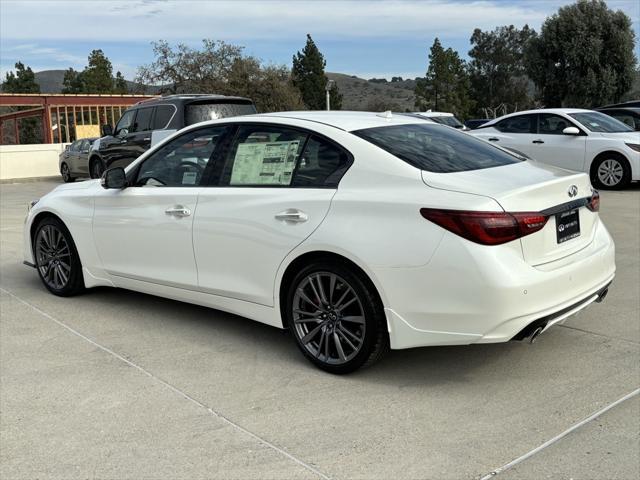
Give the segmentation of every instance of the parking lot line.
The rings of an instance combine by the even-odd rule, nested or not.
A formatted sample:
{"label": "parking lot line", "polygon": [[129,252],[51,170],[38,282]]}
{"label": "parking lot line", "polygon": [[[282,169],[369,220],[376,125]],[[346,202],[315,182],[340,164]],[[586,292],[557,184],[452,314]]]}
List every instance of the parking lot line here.
{"label": "parking lot line", "polygon": [[638,388],[597,411],[588,417],[570,427],[561,433],[528,452],[508,463],[494,470],[480,479],[481,480],[488,480],[520,463],[536,454],[555,443],[584,425],[597,418],[618,405],[640,394],[640,388]]}
{"label": "parking lot line", "polygon": [[177,394],[196,405],[235,429],[251,437],[271,449],[286,457],[316,475],[325,480],[331,480],[331,478],[318,470],[311,465],[301,460],[274,444],[250,431],[199,401],[185,392],[168,383],[147,370],[143,367],[131,361],[112,350],[100,344],[59,320],[10,291],[0,286],[0,291],[12,297],[17,301],[30,308],[44,317],[98,348],[130,366]]}

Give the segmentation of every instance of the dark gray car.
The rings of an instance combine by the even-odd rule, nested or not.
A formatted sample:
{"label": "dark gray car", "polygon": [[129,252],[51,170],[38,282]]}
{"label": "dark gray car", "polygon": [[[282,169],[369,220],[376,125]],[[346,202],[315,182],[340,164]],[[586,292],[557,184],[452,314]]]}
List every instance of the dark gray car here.
{"label": "dark gray car", "polygon": [[83,177],[89,177],[89,155],[92,145],[98,137],[79,139],[68,145],[65,149],[59,156],[59,170],[65,183],[73,182],[76,178]]}

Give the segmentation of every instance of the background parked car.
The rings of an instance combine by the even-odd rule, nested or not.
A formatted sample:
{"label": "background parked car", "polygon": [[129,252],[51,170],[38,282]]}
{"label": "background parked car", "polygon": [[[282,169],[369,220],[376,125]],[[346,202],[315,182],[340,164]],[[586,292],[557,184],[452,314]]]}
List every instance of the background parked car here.
{"label": "background parked car", "polygon": [[97,137],[90,138],[78,139],[66,147],[64,151],[59,156],[59,170],[65,183],[73,182],[76,178],[89,176],[89,161],[88,159],[91,147]]}
{"label": "background parked car", "polygon": [[640,131],[640,107],[616,108],[605,107],[597,110],[616,119],[624,123],[634,130],[636,131]]}
{"label": "background parked car", "polygon": [[109,124],[102,127],[102,136],[92,150],[89,163],[91,178],[99,178],[105,169],[115,165],[125,167],[152,146],[176,131],[186,126],[208,120],[257,113],[252,101],[246,98],[217,95],[191,95],[174,95],[146,100],[137,104],[124,112],[113,130]]}
{"label": "background parked car", "polygon": [[468,129],[473,130],[490,121],[492,119],[469,119],[464,122],[464,124]]}
{"label": "background parked car", "polygon": [[592,183],[601,188],[623,188],[633,180],[640,180],[640,135],[622,122],[597,111],[579,109],[542,109],[513,113],[488,122],[470,133],[501,146],[517,150],[540,162],[575,171],[582,171],[590,174]]}

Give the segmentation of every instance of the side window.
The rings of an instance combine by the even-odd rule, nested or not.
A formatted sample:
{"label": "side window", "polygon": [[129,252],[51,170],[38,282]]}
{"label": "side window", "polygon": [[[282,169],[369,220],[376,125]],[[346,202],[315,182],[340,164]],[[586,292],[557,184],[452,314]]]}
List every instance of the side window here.
{"label": "side window", "polygon": [[136,112],[135,110],[127,110],[121,117],[117,124],[115,129],[114,134],[115,135],[123,136],[128,134]]}
{"label": "side window", "polygon": [[78,149],[81,153],[82,152],[88,151],[89,147],[88,140],[83,140],[78,143]]}
{"label": "side window", "polygon": [[519,116],[510,117],[496,124],[496,128],[500,131],[506,133],[533,133],[535,132],[533,119],[534,120],[537,115],[517,115]]}
{"label": "side window", "polygon": [[153,112],[153,107],[147,107],[138,109],[135,121],[129,130],[130,133],[137,132],[142,132],[150,130],[150,125]]}
{"label": "side window", "polygon": [[568,127],[573,126],[573,124],[564,118],[560,116],[546,113],[541,113],[543,114],[539,114],[538,129],[538,133],[543,134],[547,134],[562,135],[564,129]]}
{"label": "side window", "polygon": [[311,136],[307,142],[306,146],[295,171],[292,186],[297,187],[336,187],[343,173],[349,165],[349,157],[346,152],[333,144],[323,139],[317,137]]}
{"label": "side window", "polygon": [[156,107],[155,115],[153,121],[152,130],[160,130],[166,128],[173,115],[176,110],[174,106],[170,105],[160,105]]}
{"label": "side window", "polygon": [[69,147],[69,151],[71,152],[75,152],[79,151],[79,147],[80,141],[74,141]]}
{"label": "side window", "polygon": [[236,186],[287,186],[291,184],[293,171],[298,160],[307,138],[307,134],[291,129],[274,126],[258,126],[252,125],[239,127],[222,174],[221,185]]}
{"label": "side window", "polygon": [[206,168],[211,159],[216,147],[224,136],[228,127],[221,126],[204,128],[188,132],[172,141],[153,154],[142,163],[138,171],[135,186],[158,186],[181,187],[196,186],[200,184]]}

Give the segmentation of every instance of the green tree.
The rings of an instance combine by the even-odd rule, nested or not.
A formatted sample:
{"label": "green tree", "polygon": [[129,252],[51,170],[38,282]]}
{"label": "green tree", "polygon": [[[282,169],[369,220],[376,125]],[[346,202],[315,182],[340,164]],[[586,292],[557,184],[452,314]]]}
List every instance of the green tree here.
{"label": "green tree", "polygon": [[[40,88],[35,79],[35,75],[32,69],[21,62],[15,63],[15,72],[9,72],[5,75],[5,79],[1,85],[1,90],[6,93],[40,93]],[[42,143],[42,123],[40,118],[24,118],[18,121],[19,139],[21,144],[27,144]],[[2,143],[15,143],[17,139],[2,138]],[[8,111],[18,111],[22,109],[28,109],[33,107],[12,107]],[[4,137],[4,132],[0,132],[0,136]]]}
{"label": "green tree", "polygon": [[[326,108],[326,87],[328,79],[325,73],[326,61],[308,33],[305,46],[302,51],[298,51],[293,57],[292,77],[294,85],[300,89],[304,103],[308,109],[315,110],[321,110]],[[336,84],[331,85],[330,94],[330,102],[332,110],[337,110],[341,109],[342,101],[342,97]]]}
{"label": "green tree", "polygon": [[62,94],[74,94],[83,93],[85,90],[84,81],[83,83],[82,73],[77,71],[72,68],[68,68],[70,69],[66,70],[63,79],[63,85]]}
{"label": "green tree", "polygon": [[118,71],[115,78],[114,83],[114,93],[121,94],[127,94],[129,91],[127,83],[120,71]]}
{"label": "green tree", "polygon": [[285,66],[272,65],[262,66],[259,60],[253,57],[248,57],[237,60],[229,71],[228,84],[224,91],[230,94],[251,98],[254,102],[258,111],[268,112],[305,109],[299,89],[293,85],[290,76],[290,72]]}
{"label": "green tree", "polygon": [[110,60],[104,54],[102,50],[98,49],[91,52],[88,58],[88,64],[82,73],[82,81],[85,93],[112,93],[114,90],[113,69]]}
{"label": "green tree", "polygon": [[529,76],[533,79],[541,94],[541,99],[546,107],[596,107],[607,103],[619,101],[632,86],[636,61],[633,51],[635,38],[631,20],[624,12],[611,10],[603,0],[580,0],[576,3],[560,8],[557,13],[546,19],[537,38],[533,39],[527,51],[527,63]]}
{"label": "green tree", "polygon": [[265,65],[255,57],[244,56],[242,47],[218,41],[204,39],[201,50],[181,44],[174,46],[165,41],[153,42],[155,60],[150,64],[139,67],[136,79],[136,89],[143,93],[144,89],[137,87],[142,85],[152,86],[162,93],[199,93],[235,95],[251,98],[260,112],[304,109],[299,89],[292,84],[290,72],[285,66]]}
{"label": "green tree", "polygon": [[8,93],[40,93],[40,88],[35,79],[35,75],[31,68],[27,66],[27,67],[21,62],[17,62],[15,65],[15,72],[9,72],[6,74],[5,79],[2,83],[2,91]]}
{"label": "green tree", "polygon": [[494,109],[503,104],[509,110],[513,111],[531,106],[533,100],[529,98],[528,89],[529,80],[526,75],[525,52],[529,43],[536,35],[535,31],[526,25],[520,30],[511,25],[499,27],[491,31],[486,31],[476,28],[470,39],[472,47],[468,53],[471,59],[468,65],[472,95],[478,114],[482,108]]}
{"label": "green tree", "polygon": [[419,79],[415,87],[416,105],[420,110],[432,109],[438,111],[445,111],[453,113],[460,118],[466,118],[471,108],[471,101],[469,97],[469,79],[464,61],[460,59],[458,53],[450,48],[444,49],[437,37],[431,48],[429,56],[429,66],[424,79]]}

